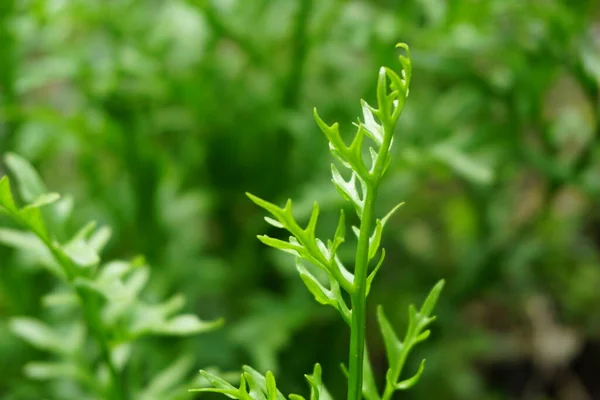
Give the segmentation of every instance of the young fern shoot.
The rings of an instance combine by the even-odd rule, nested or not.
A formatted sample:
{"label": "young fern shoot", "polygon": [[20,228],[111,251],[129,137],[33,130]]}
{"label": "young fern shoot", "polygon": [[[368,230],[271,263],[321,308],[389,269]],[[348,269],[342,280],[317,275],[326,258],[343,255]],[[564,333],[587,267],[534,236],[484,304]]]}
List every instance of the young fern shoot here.
{"label": "young fern shoot", "polygon": [[[318,203],[314,203],[310,219],[305,227],[300,226],[293,215],[291,199],[282,208],[248,193],[250,199],[272,215],[264,219],[273,226],[287,230],[291,235],[288,242],[264,235],[258,237],[264,244],[292,254],[296,257],[296,266],[304,283],[319,303],[335,307],[351,329],[349,359],[347,400],[389,400],[395,391],[408,389],[417,383],[423,371],[424,361],[415,375],[401,380],[404,365],[411,349],[430,335],[427,326],[436,318],[431,315],[444,283],[440,281],[432,290],[420,310],[409,306],[409,325],[403,341],[399,340],[381,307],[378,308],[378,320],[384,340],[389,365],[384,392],[379,394],[366,352],[365,337],[367,299],[371,285],[385,258],[385,250],[380,245],[385,224],[402,203],[395,207],[382,218],[375,218],[375,204],[382,179],[391,162],[390,154],[395,129],[408,95],[412,69],[409,47],[402,43],[397,45],[407,54],[398,56],[402,67],[400,75],[390,68],[382,67],[379,71],[377,83],[377,106],[373,107],[361,99],[363,120],[355,123],[357,131],[350,145],[346,144],[340,135],[338,122],[328,126],[314,109],[314,118],[328,140],[331,153],[343,168],[342,172],[332,163],[332,181],[344,199],[351,203],[360,221],[359,227],[351,227],[358,239],[353,273],[345,267],[336,253],[346,238],[345,216],[342,210],[333,239],[325,242],[315,236],[319,212]],[[215,388],[197,390],[218,392],[240,399],[281,399],[281,394],[276,390],[274,378],[270,372],[265,377],[246,367],[239,389],[205,372],[203,374]],[[321,382],[321,369],[317,363],[313,375],[306,376],[312,388],[310,399],[315,400],[329,397]],[[303,265],[306,261],[327,272],[329,284],[327,288]],[[368,146],[370,161],[362,159],[367,140],[372,143]],[[350,305],[344,299],[343,290],[348,294]],[[290,399],[302,399],[297,395],[291,395]],[[349,180],[343,177],[349,173]]]}

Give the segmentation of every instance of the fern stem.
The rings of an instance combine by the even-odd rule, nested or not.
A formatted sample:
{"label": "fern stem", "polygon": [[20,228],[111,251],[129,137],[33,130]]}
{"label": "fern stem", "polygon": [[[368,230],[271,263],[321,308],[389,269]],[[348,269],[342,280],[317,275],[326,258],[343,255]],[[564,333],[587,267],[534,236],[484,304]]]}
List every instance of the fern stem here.
{"label": "fern stem", "polygon": [[384,132],[384,139],[369,181],[366,181],[366,190],[355,262],[355,276],[354,280],[355,290],[352,296],[352,315],[349,366],[348,400],[360,400],[362,396],[363,374],[363,365],[365,352],[366,326],[366,304],[367,300],[366,285],[369,266],[369,251],[370,239],[374,223],[374,204],[382,177],[392,138],[395,127],[395,122],[381,120]]}
{"label": "fern stem", "polygon": [[351,298],[352,304],[351,337],[350,343],[349,366],[348,400],[360,400],[362,392],[362,384],[366,323],[366,282],[368,270],[368,258],[370,233],[373,225],[373,206],[376,189],[373,185],[368,184],[365,199],[363,214],[360,226],[360,232],[356,255],[354,284],[355,290]]}

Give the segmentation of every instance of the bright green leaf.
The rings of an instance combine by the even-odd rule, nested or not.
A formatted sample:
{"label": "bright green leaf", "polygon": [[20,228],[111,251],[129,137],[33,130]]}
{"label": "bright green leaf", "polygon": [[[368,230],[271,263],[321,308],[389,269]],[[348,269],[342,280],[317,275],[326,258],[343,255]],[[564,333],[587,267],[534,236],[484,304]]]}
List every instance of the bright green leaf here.
{"label": "bright green leaf", "polygon": [[26,207],[18,211],[18,216],[21,222],[26,225],[26,226],[43,240],[48,241],[50,240],[48,235],[46,226],[39,208],[34,208]]}
{"label": "bright green leaf", "polygon": [[395,365],[399,360],[403,349],[403,345],[395,333],[393,328],[389,322],[383,311],[383,307],[381,305],[377,307],[377,317],[382,335],[384,340],[388,361],[390,365]]}
{"label": "bright green leaf", "polygon": [[224,320],[220,319],[213,321],[208,321],[210,322],[200,320],[197,316],[190,314],[184,314],[175,317],[167,321],[164,325],[151,327],[151,331],[156,334],[179,336],[185,336],[197,334],[213,330],[223,325]]}
{"label": "bright green leaf", "polygon": [[15,177],[18,184],[19,192],[23,200],[28,203],[34,201],[39,197],[47,192],[45,185],[36,171],[27,160],[13,153],[8,153],[5,157],[6,165]]}
{"label": "bright green leaf", "polygon": [[411,388],[418,383],[419,380],[421,376],[424,371],[425,363],[425,359],[423,359],[416,374],[410,378],[404,380],[400,382],[399,382],[395,385],[396,389],[401,390],[406,390]]}
{"label": "bright green leaf", "polygon": [[5,176],[0,179],[0,206],[11,212],[16,212],[17,208],[12,195],[9,178]]}
{"label": "bright green leaf", "polygon": [[60,199],[60,195],[57,193],[44,193],[35,199],[32,203],[28,204],[25,208],[38,208],[55,203],[56,202]]}
{"label": "bright green leaf", "polygon": [[420,311],[421,314],[427,317],[431,316],[431,315],[445,284],[445,280],[440,280],[431,290],[423,304]]}
{"label": "bright green leaf", "polygon": [[[273,375],[270,371],[267,371],[266,376],[264,376],[254,369],[248,366],[244,366],[243,369],[247,377],[247,381],[251,389],[251,395],[254,384],[259,389],[262,394],[266,395],[266,399],[281,400],[285,400],[285,396],[276,388],[276,384],[275,379]],[[269,383],[269,379],[272,381]]]}
{"label": "bright green leaf", "polygon": [[24,374],[31,379],[41,381],[59,379],[73,379],[81,381],[85,381],[91,379],[90,377],[86,377],[84,370],[76,364],[69,362],[30,362],[24,366]]}
{"label": "bright green leaf", "polygon": [[10,319],[10,328],[13,333],[33,346],[39,349],[46,350],[55,353],[68,353],[70,349],[69,344],[65,342],[64,337],[57,333],[52,328],[36,319],[25,317],[18,317]]}
{"label": "bright green leaf", "polygon": [[311,387],[311,391],[310,400],[332,400],[331,396],[324,385],[322,381],[322,370],[320,364],[316,363],[312,375],[305,375],[305,376]]}
{"label": "bright green leaf", "polygon": [[313,295],[318,303],[325,305],[331,305],[335,307],[337,304],[335,299],[332,295],[330,291],[324,288],[320,283],[298,260],[296,266],[299,272],[301,278],[304,283],[309,290]]}

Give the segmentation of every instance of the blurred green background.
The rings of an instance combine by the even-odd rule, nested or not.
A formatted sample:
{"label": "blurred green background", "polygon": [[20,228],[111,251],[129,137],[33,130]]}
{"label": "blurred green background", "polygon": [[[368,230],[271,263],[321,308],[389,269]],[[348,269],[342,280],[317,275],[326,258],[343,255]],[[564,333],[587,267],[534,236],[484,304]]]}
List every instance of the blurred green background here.
{"label": "blurred green background", "polygon": [[[67,226],[69,234],[90,219],[112,228],[113,236],[103,256],[107,259],[146,255],[154,276],[145,295],[154,299],[179,291],[186,296],[188,310],[206,319],[223,316],[228,323],[218,331],[183,340],[149,340],[132,367],[147,377],[184,353],[194,358],[188,374],[191,383],[198,369],[210,366],[235,373],[245,363],[261,371],[275,370],[281,391],[305,393],[304,375],[316,361],[323,365],[325,382],[336,398],[343,398],[346,385],[338,363],[346,362],[349,331],[334,310],[316,304],[297,276],[292,258],[263,247],[255,234],[281,235],[262,221],[263,212],[246,200],[246,190],[279,204],[292,196],[298,218],[307,218],[313,200],[318,200],[324,213],[319,229],[327,236],[334,231],[338,208],[345,206],[330,183],[328,145],[311,117],[314,105],[326,121],[339,121],[349,135],[360,112],[359,99],[373,100],[378,66],[398,66],[394,43],[407,42],[413,53],[413,83],[394,145],[394,156],[378,206],[381,215],[400,200],[407,203],[387,226],[383,241],[389,256],[372,289],[370,305],[383,304],[395,326],[405,326],[407,304],[420,302],[437,278],[447,279],[431,341],[416,351],[414,365],[424,356],[428,365],[420,384],[401,398],[457,400],[543,399],[600,400],[600,17],[598,0],[377,0],[0,0],[0,153],[15,152],[36,165],[50,190],[73,196],[75,207]],[[54,278],[25,253],[0,245],[0,399],[61,399],[55,385],[27,378],[21,370],[30,359],[44,357],[9,333],[6,322],[15,314],[47,318],[39,297],[54,285]],[[371,358],[381,383],[387,365],[373,316],[368,327]]]}

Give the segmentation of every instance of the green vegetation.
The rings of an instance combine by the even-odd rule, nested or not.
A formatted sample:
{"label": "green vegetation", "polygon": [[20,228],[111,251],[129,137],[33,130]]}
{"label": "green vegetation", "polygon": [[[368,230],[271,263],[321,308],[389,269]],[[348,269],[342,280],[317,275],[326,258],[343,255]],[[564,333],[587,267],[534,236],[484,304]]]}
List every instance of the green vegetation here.
{"label": "green vegetation", "polygon": [[[121,399],[136,398],[165,398],[171,396],[182,373],[181,359],[168,369],[170,377],[161,379],[160,375],[139,386],[127,379],[125,371],[136,341],[145,335],[191,335],[217,328],[221,322],[203,322],[192,314],[172,316],[183,307],[184,299],[177,295],[162,303],[148,304],[138,298],[148,279],[149,269],[143,266],[143,260],[109,262],[100,268],[99,253],[111,236],[107,229],[96,229],[95,223],[86,224],[64,245],[56,241],[54,233],[49,231],[42,216],[41,208],[55,204],[53,217],[64,221],[70,215],[69,200],[56,204],[60,198],[59,194],[46,192],[38,175],[25,160],[9,153],[5,162],[19,179],[21,198],[31,202],[21,208],[15,204],[8,177],[0,178],[0,211],[26,230],[4,229],[0,231],[3,241],[27,252],[60,281],[55,290],[43,297],[40,302],[48,309],[60,309],[61,318],[54,321],[54,327],[32,317],[12,317],[9,323],[11,331],[35,347],[54,354],[53,361],[27,362],[25,372],[30,378],[45,380],[64,379],[84,390],[80,397]],[[75,393],[66,392],[62,396],[74,397]],[[90,348],[96,350],[90,354]]]}
{"label": "green vegetation", "polygon": [[[0,399],[213,398],[187,390],[211,385],[197,371],[221,377],[238,389],[242,364],[246,383],[273,384],[286,393],[307,393],[303,375],[310,372],[310,387],[320,387],[321,377],[333,399],[345,398],[348,382],[339,365],[348,361],[348,348],[362,346],[338,313],[315,302],[315,279],[324,289],[321,303],[342,304],[330,283],[341,285],[339,296],[349,309],[361,301],[311,260],[297,269],[290,257],[255,240],[258,234],[286,242],[290,235],[272,225],[265,231],[261,210],[245,197],[247,191],[278,206],[294,198],[293,221],[306,228],[317,200],[320,219],[314,237],[328,238],[337,230],[341,208],[349,227],[362,225],[353,205],[339,196],[326,166],[330,155],[311,111],[317,105],[326,132],[332,121],[341,121],[340,141],[352,143],[350,122],[362,113],[360,97],[379,108],[376,71],[383,65],[398,71],[395,42],[411,44],[411,92],[395,130],[391,160],[370,212],[372,223],[401,202],[407,203],[386,223],[379,247],[386,249],[385,263],[373,281],[363,316],[373,383],[385,393],[389,348],[378,330],[384,318],[375,305],[381,304],[391,327],[409,327],[408,305],[422,301],[442,276],[447,283],[436,309],[432,333],[405,359],[399,380],[408,378],[428,359],[418,384],[393,398],[461,400],[546,399],[588,400],[600,397],[596,371],[600,370],[600,139],[600,10],[596,0],[418,0],[402,1],[222,0],[1,0],[0,11],[0,167],[2,210],[0,221]],[[359,241],[349,229],[336,255],[354,277],[367,271]],[[189,320],[198,328],[178,333],[196,333],[223,319],[221,327],[194,335],[173,335],[168,323]],[[351,173],[338,163],[339,172],[347,181]],[[357,377],[359,362],[347,372]],[[368,265],[371,272],[382,251]]]}
{"label": "green vegetation", "polygon": [[[315,119],[328,140],[331,153],[343,167],[350,170],[350,178],[347,182],[335,165],[331,165],[333,183],[343,198],[352,205],[360,222],[359,227],[351,226],[357,239],[354,262],[354,273],[350,273],[340,260],[337,252],[346,240],[346,219],[342,208],[333,239],[325,242],[315,236],[319,214],[318,202],[314,203],[306,228],[302,228],[294,218],[291,198],[282,208],[248,193],[252,201],[269,212],[275,218],[265,217],[266,221],[273,226],[287,230],[292,235],[287,242],[264,235],[258,237],[265,244],[296,256],[296,266],[304,283],[319,303],[335,307],[351,330],[348,368],[342,366],[348,379],[348,399],[389,400],[395,391],[409,389],[417,383],[424,369],[424,359],[415,376],[399,381],[408,356],[413,346],[427,339],[431,331],[424,329],[436,319],[431,315],[444,284],[441,280],[432,290],[419,311],[412,305],[409,309],[409,324],[404,340],[400,341],[382,310],[378,307],[378,318],[386,349],[389,365],[386,375],[385,391],[380,397],[369,360],[366,356],[366,304],[371,285],[385,258],[385,251],[382,247],[379,259],[370,271],[370,265],[378,254],[385,224],[402,203],[393,208],[385,217],[377,220],[374,216],[375,203],[384,174],[391,164],[390,152],[397,123],[408,96],[412,70],[409,48],[404,43],[396,46],[406,50],[408,56],[399,56],[402,67],[401,77],[390,68],[381,67],[377,83],[377,109],[362,100],[361,104],[364,120],[357,123],[357,132],[349,146],[341,137],[338,123],[329,126],[314,112]],[[239,389],[214,375],[201,371],[214,388],[195,390],[201,392],[217,392],[242,400],[281,398],[271,371],[265,377],[250,368],[241,374]],[[306,377],[311,386],[311,400],[330,396],[321,381],[321,366],[316,364],[313,375]],[[329,282],[329,290],[305,267],[303,260],[324,271]],[[344,298],[344,291],[350,298],[350,308]],[[371,161],[364,161],[366,147]],[[291,399],[305,399],[298,395],[291,395]],[[368,138],[372,144],[368,148],[364,141]]]}

